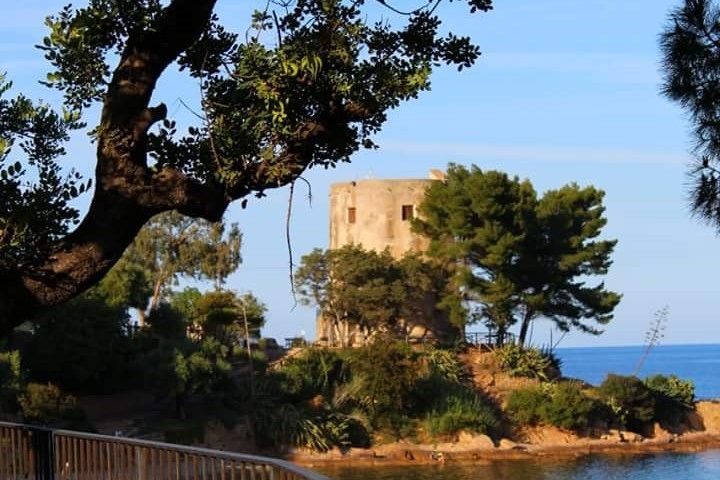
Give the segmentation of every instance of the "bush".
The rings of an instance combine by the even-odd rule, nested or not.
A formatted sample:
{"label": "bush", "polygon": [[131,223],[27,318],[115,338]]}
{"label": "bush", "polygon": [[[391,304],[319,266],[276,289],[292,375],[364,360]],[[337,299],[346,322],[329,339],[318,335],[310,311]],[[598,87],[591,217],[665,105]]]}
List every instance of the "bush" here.
{"label": "bush", "polygon": [[17,351],[0,353],[0,413],[4,413],[15,414],[18,409],[18,397],[23,388],[23,379],[20,355]]}
{"label": "bush", "polygon": [[358,403],[369,408],[367,412],[371,418],[371,423],[375,423],[376,417],[384,412],[402,412],[407,405],[411,393],[422,372],[416,355],[406,343],[386,338],[381,338],[368,346],[350,351],[348,359],[351,381],[356,387],[354,391],[362,395]]}
{"label": "bush", "polygon": [[255,431],[260,440],[276,446],[291,446],[308,449],[319,452],[325,452],[334,447],[347,448],[350,444],[350,434],[352,429],[357,427],[351,419],[341,414],[320,412],[294,406],[295,405],[285,403],[273,409],[255,413]]}
{"label": "bush", "polygon": [[297,400],[308,399],[320,394],[330,397],[341,375],[343,368],[343,361],[335,351],[319,348],[309,348],[300,354],[287,359],[278,371],[281,377],[283,391]]}
{"label": "bush", "polygon": [[74,396],[64,394],[57,386],[49,383],[45,384],[29,383],[27,387],[25,393],[20,396],[19,401],[21,411],[25,421],[37,423],[48,424],[55,426],[66,426],[72,428],[87,428],[87,421],[84,413],[77,404]]}
{"label": "bush", "polygon": [[694,408],[695,396],[695,384],[690,380],[683,380],[674,375],[666,376],[659,374],[647,377],[644,381],[645,385],[658,396],[669,400],[675,402],[679,405],[690,409]]}
{"label": "bush", "polygon": [[533,387],[535,388],[520,389],[512,391],[507,401],[506,410],[508,414],[515,423],[519,425],[534,425],[542,422],[540,412],[543,405],[550,401],[550,396],[541,387]]}
{"label": "bush", "polygon": [[547,381],[557,378],[560,374],[559,365],[559,360],[553,355],[536,348],[525,348],[515,345],[506,345],[495,350],[495,354],[501,369],[506,373],[512,376],[519,377],[536,378]]}
{"label": "bush", "polygon": [[676,425],[685,420],[689,411],[694,409],[695,393],[695,387],[693,382],[689,380],[683,380],[674,375],[667,376],[661,375],[648,376],[644,381],[645,385],[651,390],[654,397],[656,406],[654,419],[667,424]]}
{"label": "bush", "polygon": [[468,378],[468,374],[464,366],[458,358],[457,353],[451,350],[429,347],[423,351],[422,356],[427,363],[431,373],[455,383],[464,383]]}
{"label": "bush", "polygon": [[588,426],[595,406],[595,402],[584,394],[577,383],[565,382],[554,385],[550,394],[550,401],[541,405],[540,410],[540,417],[543,423],[570,430],[578,430]]}
{"label": "bush", "polygon": [[635,430],[640,430],[645,423],[653,419],[655,414],[655,399],[650,389],[641,381],[637,377],[609,374],[600,386],[599,391],[600,396],[612,411],[617,421],[625,427]]}
{"label": "bush", "polygon": [[28,369],[31,380],[40,383],[51,382],[68,391],[88,393],[113,393],[127,386],[133,377],[128,366],[129,354],[131,342],[127,332],[129,319],[126,312],[122,309],[110,306],[100,298],[86,294],[45,312],[39,320],[35,332],[23,353],[23,364]]}
{"label": "bush", "polygon": [[446,396],[437,400],[435,408],[427,414],[423,422],[425,428],[433,438],[455,436],[461,431],[467,431],[486,434],[496,428],[499,422],[497,415],[492,406],[487,403],[472,390],[457,388],[453,391],[449,391]]}
{"label": "bush", "polygon": [[569,382],[554,384],[548,384],[538,387],[513,391],[508,399],[506,410],[515,423],[522,425],[534,425],[540,423],[570,430],[578,430],[587,426],[592,418],[595,407],[595,402],[584,394],[578,384]]}

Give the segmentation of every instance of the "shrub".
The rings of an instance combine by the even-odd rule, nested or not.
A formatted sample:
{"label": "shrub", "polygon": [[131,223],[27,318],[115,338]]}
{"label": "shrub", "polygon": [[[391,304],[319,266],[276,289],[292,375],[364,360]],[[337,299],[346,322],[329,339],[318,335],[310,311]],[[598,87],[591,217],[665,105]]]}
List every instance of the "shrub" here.
{"label": "shrub", "polygon": [[594,409],[594,401],[584,395],[577,383],[569,382],[565,382],[554,385],[550,394],[550,401],[541,405],[540,410],[540,417],[543,423],[570,430],[577,430],[585,427],[588,425]]}
{"label": "shrub", "polygon": [[337,353],[330,350],[318,348],[310,348],[298,355],[287,359],[278,371],[282,378],[282,388],[285,393],[297,399],[308,399],[320,394],[330,396],[342,373],[343,367],[343,361]]}
{"label": "shrub", "polygon": [[645,385],[659,397],[675,402],[679,405],[688,408],[693,408],[695,400],[695,384],[690,380],[683,380],[674,375],[667,376],[659,374],[647,377],[644,381]]}
{"label": "shrub", "polygon": [[683,380],[674,375],[667,376],[661,375],[648,376],[644,381],[645,385],[651,390],[654,397],[656,406],[654,419],[661,422],[676,425],[682,422],[687,416],[688,412],[694,408],[695,394],[695,387],[693,382],[689,380]]}
{"label": "shrub", "polygon": [[520,389],[512,391],[507,401],[506,408],[507,413],[516,424],[523,425],[534,425],[541,422],[541,417],[540,413],[542,405],[550,401],[550,397],[544,390],[539,387]]}
{"label": "shrub", "polygon": [[127,333],[129,320],[126,312],[120,308],[110,306],[100,298],[87,294],[76,298],[63,305],[47,310],[38,321],[35,332],[23,353],[23,366],[28,369],[31,380],[40,383],[52,382],[65,390],[87,393],[110,393],[121,390],[133,377],[128,367],[130,339]]}
{"label": "shrub", "polygon": [[586,427],[591,419],[595,408],[595,402],[584,394],[578,384],[569,382],[554,384],[547,384],[537,387],[513,391],[508,399],[506,410],[515,423],[522,425],[534,425],[540,423],[570,430],[576,430]]}
{"label": "shrub", "polygon": [[320,412],[310,410],[285,403],[275,408],[261,412],[255,412],[255,431],[260,440],[278,446],[292,446],[320,452],[325,452],[336,446],[346,449],[350,444],[350,434],[352,429],[357,427],[351,419],[341,414]]}
{"label": "shrub", "polygon": [[27,387],[25,393],[20,396],[19,401],[22,414],[26,421],[31,422],[64,426],[78,428],[87,426],[85,414],[77,405],[75,397],[65,394],[56,386],[50,383],[46,384],[29,383]]}
{"label": "shrub", "polygon": [[417,356],[406,343],[386,338],[381,338],[368,346],[350,351],[348,360],[352,382],[356,384],[356,392],[364,395],[360,403],[369,407],[368,413],[373,424],[378,415],[384,412],[402,412],[407,404],[411,392],[420,375],[421,371]]}
{"label": "shrub", "polygon": [[495,410],[472,390],[458,388],[436,401],[436,406],[426,416],[423,423],[427,431],[433,438],[455,436],[461,431],[468,431],[486,434],[498,426],[499,422]]}
{"label": "shrub", "polygon": [[648,387],[636,377],[609,374],[599,388],[600,396],[613,412],[615,417],[623,426],[637,430],[642,428],[643,424],[653,419],[655,412],[655,401],[652,393]]}
{"label": "shrub", "polygon": [[538,378],[542,380],[551,380],[558,377],[560,373],[559,368],[559,362],[555,356],[542,351],[536,348],[525,348],[515,345],[506,345],[495,350],[495,354],[501,369],[506,373],[512,376],[532,378]]}
{"label": "shrub", "polygon": [[18,351],[4,352],[0,354],[0,413],[8,413],[13,414],[17,412],[18,406],[18,396],[21,392],[23,387],[23,379],[20,355]]}
{"label": "shrub", "polygon": [[423,351],[422,357],[427,363],[431,374],[435,374],[451,382],[462,383],[467,380],[468,375],[463,364],[459,360],[456,352],[450,350],[430,347]]}

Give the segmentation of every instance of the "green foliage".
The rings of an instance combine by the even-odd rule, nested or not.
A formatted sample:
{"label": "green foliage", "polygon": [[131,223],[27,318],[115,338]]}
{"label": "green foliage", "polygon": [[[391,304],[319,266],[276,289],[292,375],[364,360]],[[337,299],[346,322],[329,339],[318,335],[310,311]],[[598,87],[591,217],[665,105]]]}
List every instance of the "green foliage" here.
{"label": "green foliage", "polygon": [[18,408],[17,400],[24,387],[24,376],[21,367],[20,353],[18,351],[0,352],[0,413],[15,413]]}
{"label": "green foliage", "polygon": [[77,405],[75,397],[65,394],[56,386],[50,383],[46,384],[30,383],[23,394],[19,398],[19,403],[24,420],[29,422],[47,424],[55,426],[64,426],[70,428],[87,428],[87,423],[84,413]]}
{"label": "green foliage", "polygon": [[516,424],[525,425],[533,425],[541,422],[541,410],[543,405],[550,401],[549,395],[540,386],[535,388],[519,389],[512,391],[507,401],[506,410]]}
{"label": "green foliage", "polygon": [[590,322],[603,325],[611,320],[613,311],[621,296],[605,289],[603,284],[587,286],[587,277],[606,274],[611,264],[610,256],[617,242],[597,239],[606,223],[602,201],[604,193],[593,187],[582,188],[573,184],[549,191],[539,198],[529,181],[522,181],[497,171],[483,171],[474,165],[471,169],[450,164],[445,182],[435,182],[426,192],[425,199],[419,208],[420,216],[412,221],[414,230],[430,239],[429,255],[453,273],[443,303],[456,325],[466,325],[470,312],[502,335],[514,324],[521,322],[519,341],[524,343],[530,322],[540,316],[550,319],[562,330],[578,329],[584,332],[597,334],[601,331]]}
{"label": "green foliage", "polygon": [[204,442],[205,429],[208,421],[207,418],[188,418],[186,419],[169,419],[162,422],[159,427],[164,436],[164,441],[175,444],[186,445],[192,446]]}
{"label": "green foliage", "polygon": [[718,167],[720,160],[720,112],[718,102],[716,80],[720,72],[720,45],[717,41],[720,30],[720,11],[715,0],[684,0],[671,13],[661,39],[665,77],[662,91],[666,96],[679,104],[688,112],[696,142],[694,153],[696,160],[689,173],[692,182],[691,205],[694,214],[716,227],[720,226],[720,173]]}
{"label": "green foliage", "polygon": [[349,444],[351,421],[346,416],[334,413],[319,413],[309,409],[299,408],[291,404],[286,403],[271,412],[267,412],[256,424],[256,432],[276,445],[300,447],[320,452],[325,452],[334,447],[347,448]]}
{"label": "green foliage", "polygon": [[174,212],[169,212],[153,217],[140,231],[119,262],[100,285],[105,290],[114,292],[113,295],[125,300],[125,307],[141,308],[151,296],[150,307],[154,308],[158,305],[163,294],[169,293],[168,288],[177,283],[180,277],[187,277],[197,279],[208,279],[214,281],[217,289],[221,287],[228,275],[237,269],[241,261],[240,251],[242,236],[236,224],[232,224],[227,232],[223,222],[212,223],[205,220],[186,217]]}
{"label": "green foliage", "polygon": [[499,420],[494,409],[472,389],[456,386],[447,390],[438,398],[434,399],[432,409],[426,415],[423,422],[424,427],[433,438],[444,437],[454,437],[461,431],[467,431],[476,433],[487,434],[498,426]]}
{"label": "green foliage", "polygon": [[266,306],[253,295],[248,293],[239,296],[234,292],[226,290],[218,290],[202,294],[194,304],[192,321],[197,330],[201,332],[203,336],[210,336],[220,340],[227,345],[235,345],[242,342],[245,336],[245,320],[247,323],[249,336],[259,336],[261,327],[265,324]]}
{"label": "green foliage", "polygon": [[307,400],[317,395],[323,395],[327,397],[332,397],[335,387],[342,377],[343,373],[343,361],[336,351],[318,348],[308,348],[299,355],[291,357],[284,361],[279,372],[282,377],[282,387],[284,392],[292,398],[300,400]]}
{"label": "green foliage", "polygon": [[63,305],[47,311],[38,319],[34,334],[23,355],[25,365],[29,370],[31,379],[41,382],[54,382],[65,390],[93,393],[107,393],[127,386],[129,378],[128,359],[130,345],[128,316],[123,309],[109,305],[102,297],[90,293],[77,298]]}
{"label": "green foliage", "polygon": [[422,357],[427,363],[430,369],[430,373],[451,382],[461,384],[468,380],[469,375],[464,365],[459,359],[457,354],[454,350],[432,347],[434,346],[428,346],[421,353]]}
{"label": "green foliage", "polygon": [[336,249],[322,251],[317,249],[302,258],[301,265],[295,274],[295,285],[301,300],[306,305],[313,304],[319,307],[325,317],[337,323],[343,322],[369,329],[379,326],[392,326],[399,318],[404,295],[401,271],[388,251],[380,253],[363,249],[357,246],[349,245]]}
{"label": "green foliage", "polygon": [[356,382],[356,391],[361,393],[359,403],[367,408],[372,422],[376,423],[381,415],[392,412],[400,412],[406,407],[409,394],[420,375],[417,362],[417,356],[408,345],[382,336],[368,347],[351,350],[348,356],[348,363],[351,374],[352,382]]}
{"label": "green foliage", "polygon": [[546,424],[569,430],[578,430],[587,426],[592,419],[596,406],[594,401],[583,393],[579,385],[573,382],[564,382],[553,384],[548,384],[538,387],[513,391],[509,397],[506,408],[514,422],[521,425]]}
{"label": "green foliage", "polygon": [[[432,70],[443,63],[462,69],[473,65],[481,53],[469,38],[448,32],[433,2],[420,2],[410,15],[398,15],[383,1],[381,11],[394,17],[392,21],[380,20],[371,2],[344,0],[292,0],[280,4],[260,2],[247,27],[236,33],[227,30],[213,13],[216,2],[141,0],[87,0],[82,7],[70,5],[45,19],[47,34],[39,46],[52,69],[42,83],[63,93],[61,114],[21,96],[0,100],[0,198],[4,199],[0,212],[0,276],[28,295],[21,305],[39,308],[74,297],[102,277],[153,212],[168,217],[181,214],[217,220],[232,201],[264,196],[267,190],[294,183],[309,167],[334,167],[362,148],[375,148],[373,139],[385,123],[389,111],[429,89]],[[135,276],[123,285],[114,281],[114,304],[124,303],[139,308],[150,281],[153,309],[158,305],[163,290],[180,275],[214,279],[218,288],[238,263],[239,234],[230,233],[222,249],[207,251],[202,244],[209,239],[216,244],[222,233],[212,227],[196,244],[192,227],[153,233],[153,220],[137,243],[164,242],[165,248],[132,247],[125,261],[133,263],[133,256],[154,255],[145,272],[126,266]],[[81,218],[71,202],[91,186],[71,170],[66,177],[57,163],[71,130],[81,128],[81,113],[92,106],[103,113],[89,132],[99,147],[94,179],[98,186],[79,235],[66,235]],[[165,105],[150,105],[151,99],[163,98],[163,76],[173,64],[182,74],[202,81],[202,116],[184,132],[179,132]],[[490,0],[467,0],[470,12],[490,10]],[[60,279],[44,282],[25,281],[52,270]],[[10,303],[2,323],[17,325],[11,314],[20,308]],[[6,94],[9,87],[0,79],[0,93]]]}
{"label": "green foliage", "polygon": [[554,385],[550,393],[550,402],[543,405],[540,410],[542,422],[566,429],[575,430],[586,427],[588,424],[595,407],[594,401],[587,397],[576,383],[568,382],[562,382]]}
{"label": "green foliage", "polygon": [[641,381],[637,377],[608,374],[607,378],[603,381],[598,390],[601,398],[611,410],[617,419],[622,425],[636,430],[641,428],[643,424],[653,419],[655,412],[655,401],[651,390]]}
{"label": "green foliage", "polygon": [[156,347],[137,357],[136,364],[143,373],[146,387],[160,397],[174,398],[176,405],[176,414],[181,418],[185,418],[185,403],[191,396],[208,396],[224,390],[228,384],[231,367],[228,348],[213,338],[208,338],[199,343],[184,340],[172,342],[162,342]]}
{"label": "green foliage", "polygon": [[73,168],[66,175],[55,160],[65,154],[64,143],[69,139],[71,131],[84,126],[73,111],[54,112],[46,103],[36,104],[21,94],[9,100],[6,96],[12,85],[0,71],[0,199],[0,271],[21,273],[24,269],[36,267],[49,252],[53,243],[67,233],[68,229],[79,222],[79,211],[70,203],[92,186],[90,181],[85,182]]}
{"label": "green foliage", "polygon": [[665,375],[658,374],[646,377],[643,383],[655,393],[668,398],[670,400],[686,408],[694,408],[695,396],[695,386],[692,380],[684,380],[674,375],[665,376]]}
{"label": "green foliage", "polygon": [[295,438],[294,444],[318,450],[334,447],[369,446],[371,441],[394,440],[416,437],[421,426],[436,437],[452,437],[462,430],[487,433],[498,426],[498,415],[492,404],[476,391],[455,352],[430,347],[416,352],[407,344],[386,336],[378,336],[370,346],[341,350],[309,348],[297,355],[286,359],[280,366],[259,377],[255,397],[246,399],[246,409],[254,418],[256,435],[268,444],[287,445],[289,438]]}
{"label": "green foliage", "polygon": [[503,371],[511,376],[533,378],[538,378],[546,381],[551,380],[560,376],[559,363],[555,357],[542,350],[535,348],[524,348],[518,345],[508,344],[494,350],[496,360]]}
{"label": "green foliage", "polygon": [[444,278],[441,271],[417,256],[409,255],[400,260],[395,260],[387,250],[380,253],[352,245],[347,245],[340,248],[323,251],[318,249],[303,257],[294,277],[296,290],[303,304],[317,306],[326,320],[332,323],[339,333],[341,345],[346,346],[349,339],[343,337],[342,325],[360,326],[364,331],[375,331],[379,328],[391,330],[397,327],[399,318],[416,319],[423,315],[422,306],[430,295],[436,295]]}
{"label": "green foliage", "polygon": [[688,413],[695,408],[695,384],[690,380],[683,380],[674,375],[667,376],[658,374],[644,378],[644,384],[651,390],[655,400],[655,419],[661,422],[676,425],[686,418]]}
{"label": "green foliage", "polygon": [[158,304],[150,313],[146,320],[147,333],[151,336],[166,339],[182,340],[186,338],[189,323],[188,319],[184,317],[183,313],[171,304],[163,301]]}

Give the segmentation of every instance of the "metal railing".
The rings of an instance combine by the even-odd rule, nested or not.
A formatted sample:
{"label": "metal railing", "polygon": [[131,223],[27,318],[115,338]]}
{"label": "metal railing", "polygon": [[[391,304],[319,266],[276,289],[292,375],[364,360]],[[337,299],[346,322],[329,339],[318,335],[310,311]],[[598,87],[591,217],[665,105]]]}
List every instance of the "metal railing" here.
{"label": "metal railing", "polygon": [[493,331],[489,331],[485,332],[465,332],[465,338],[466,342],[476,346],[491,346],[512,344],[516,344],[516,336],[510,332],[501,333]]}
{"label": "metal railing", "polygon": [[0,422],[0,480],[171,480],[330,480],[324,476],[279,459],[182,446],[164,443],[46,428],[17,424]]}

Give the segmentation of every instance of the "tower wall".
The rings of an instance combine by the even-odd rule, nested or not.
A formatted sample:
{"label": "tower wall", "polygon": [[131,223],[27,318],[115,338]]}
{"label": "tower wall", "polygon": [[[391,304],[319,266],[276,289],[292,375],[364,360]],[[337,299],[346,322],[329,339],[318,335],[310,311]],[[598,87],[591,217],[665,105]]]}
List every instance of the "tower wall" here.
{"label": "tower wall", "polygon": [[361,245],[364,249],[382,251],[387,247],[395,258],[400,258],[408,251],[423,252],[428,246],[427,240],[411,232],[409,219],[417,213],[417,208],[423,200],[425,191],[436,180],[428,179],[409,179],[405,180],[366,180],[355,182],[336,183],[331,186],[330,199],[330,249],[338,248],[348,244]]}

